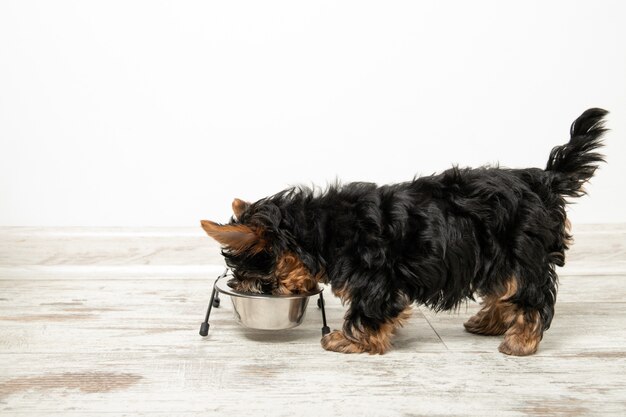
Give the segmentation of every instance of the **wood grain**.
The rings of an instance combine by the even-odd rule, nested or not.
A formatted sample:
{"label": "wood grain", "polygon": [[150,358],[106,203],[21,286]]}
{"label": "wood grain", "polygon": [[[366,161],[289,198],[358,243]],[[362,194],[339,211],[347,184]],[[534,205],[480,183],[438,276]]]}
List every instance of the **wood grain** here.
{"label": "wood grain", "polygon": [[[227,296],[212,314],[210,334],[206,339],[197,334],[209,297],[212,280],[223,266],[216,246],[191,229],[58,229],[6,228],[0,230],[0,416],[173,415],[179,416],[238,415],[314,416],[324,415],[403,416],[434,415],[571,416],[626,415],[626,227],[618,225],[608,227],[582,226],[575,229],[577,242],[568,257],[568,266],[560,271],[561,283],[555,319],[536,355],[522,358],[508,357],[496,351],[501,338],[478,336],[465,332],[461,323],[478,310],[478,303],[470,302],[455,313],[435,313],[418,307],[407,325],[399,331],[392,351],[382,356],[334,354],[320,349],[321,314],[313,302],[308,306],[305,322],[298,328],[281,332],[267,332],[244,329],[235,323]],[[327,314],[330,328],[340,328],[345,308],[327,292]]]}

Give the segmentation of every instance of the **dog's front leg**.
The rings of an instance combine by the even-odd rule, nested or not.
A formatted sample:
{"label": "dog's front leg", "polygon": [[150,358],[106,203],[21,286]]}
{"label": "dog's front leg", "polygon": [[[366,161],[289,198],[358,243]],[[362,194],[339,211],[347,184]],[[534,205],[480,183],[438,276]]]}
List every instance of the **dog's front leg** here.
{"label": "dog's front leg", "polygon": [[371,354],[384,354],[391,346],[391,340],[396,328],[402,325],[410,316],[411,312],[410,303],[405,298],[400,296],[397,304],[390,308],[376,309],[382,312],[375,317],[358,307],[361,303],[352,303],[346,315],[342,331],[336,330],[323,337],[321,343],[324,349],[331,351],[346,353],[358,353],[367,352]]}

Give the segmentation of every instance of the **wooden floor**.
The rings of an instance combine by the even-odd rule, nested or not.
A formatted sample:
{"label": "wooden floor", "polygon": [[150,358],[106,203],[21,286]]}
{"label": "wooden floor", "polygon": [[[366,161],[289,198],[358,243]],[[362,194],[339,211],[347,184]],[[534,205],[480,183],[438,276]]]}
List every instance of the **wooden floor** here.
{"label": "wooden floor", "polygon": [[[317,306],[310,304],[304,325],[286,332],[249,331],[236,325],[227,296],[211,318],[211,330],[208,338],[198,336],[213,279],[224,268],[216,246],[197,229],[54,229],[0,228],[0,416],[75,416],[79,415],[238,416],[261,415],[296,416],[416,416],[421,415],[536,416],[626,415],[626,225],[575,227],[576,244],[569,254],[567,267],[560,269],[561,283],[556,316],[536,355],[522,358],[504,356],[497,351],[500,337],[482,337],[465,332],[462,323],[479,308],[472,302],[455,314],[434,314],[423,308],[416,308],[412,320],[398,333],[394,350],[384,356],[348,355],[326,352],[319,346],[321,319]],[[329,326],[340,327],[345,307],[327,293]]]}

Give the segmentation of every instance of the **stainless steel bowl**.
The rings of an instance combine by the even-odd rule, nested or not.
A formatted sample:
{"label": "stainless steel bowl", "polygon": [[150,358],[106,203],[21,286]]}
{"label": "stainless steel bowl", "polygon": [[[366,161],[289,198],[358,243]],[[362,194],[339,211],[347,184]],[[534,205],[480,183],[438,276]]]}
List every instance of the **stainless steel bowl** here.
{"label": "stainless steel bowl", "polygon": [[305,294],[291,295],[274,295],[242,293],[234,290],[227,285],[227,279],[230,277],[220,277],[215,284],[215,288],[221,293],[230,296],[234,309],[235,316],[238,322],[242,325],[249,328],[267,330],[278,330],[294,328],[301,324],[305,316],[307,304],[308,306],[309,297],[319,294],[323,289],[321,288],[314,292]]}

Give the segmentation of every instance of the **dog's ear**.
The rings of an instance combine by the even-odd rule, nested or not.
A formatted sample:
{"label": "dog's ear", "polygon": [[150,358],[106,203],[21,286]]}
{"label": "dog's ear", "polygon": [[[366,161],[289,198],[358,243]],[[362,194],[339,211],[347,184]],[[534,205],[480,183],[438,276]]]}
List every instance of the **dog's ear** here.
{"label": "dog's ear", "polygon": [[237,198],[235,198],[232,203],[232,209],[234,214],[237,219],[240,219],[242,213],[249,207],[250,203],[249,203]]}
{"label": "dog's ear", "polygon": [[246,225],[240,224],[232,224],[223,225],[207,220],[202,220],[201,225],[207,234],[225,247],[232,250],[239,251],[250,249],[256,251],[263,250],[264,242],[259,233]]}

